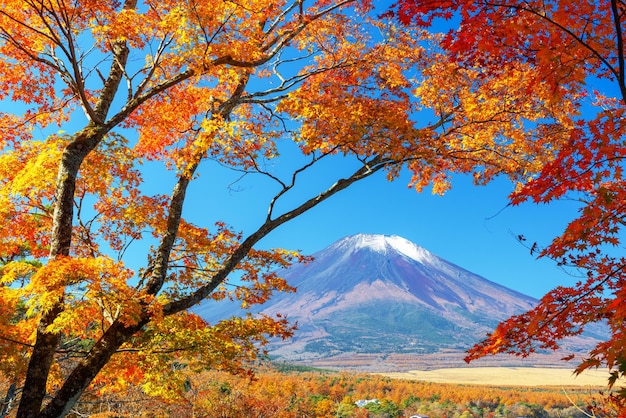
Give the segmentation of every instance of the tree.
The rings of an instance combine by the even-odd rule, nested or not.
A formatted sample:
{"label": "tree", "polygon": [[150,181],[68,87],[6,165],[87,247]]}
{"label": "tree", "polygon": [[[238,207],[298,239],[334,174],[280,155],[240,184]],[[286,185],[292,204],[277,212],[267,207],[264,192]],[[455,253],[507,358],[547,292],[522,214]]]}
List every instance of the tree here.
{"label": "tree", "polygon": [[[303,259],[297,252],[257,247],[263,237],[354,183],[383,170],[393,180],[404,166],[412,172],[416,189],[432,183],[435,193],[445,190],[449,172],[473,172],[480,183],[503,173],[521,181],[553,158],[550,150],[565,139],[552,119],[569,120],[570,109],[544,95],[529,96],[527,80],[533,67],[519,66],[516,78],[497,70],[490,73],[452,66],[437,47],[438,40],[419,30],[409,31],[367,17],[370,4],[353,0],[283,1],[152,1],[28,0],[4,2],[0,14],[0,98],[8,111],[0,114],[1,146],[0,239],[0,367],[3,375],[21,389],[17,417],[56,417],[66,415],[86,390],[95,395],[141,382],[146,393],[165,398],[177,396],[186,384],[182,370],[210,368],[245,374],[247,361],[255,358],[268,337],[288,337],[294,330],[283,317],[235,317],[210,325],[189,311],[197,303],[227,298],[238,299],[244,307],[267,300],[273,292],[294,290],[271,270]],[[241,233],[223,221],[218,200],[202,219],[185,219],[183,206],[189,196],[223,174],[224,170],[265,180],[265,204],[251,199],[250,207],[262,210],[256,228]],[[318,182],[302,201],[293,192],[307,185],[299,180],[323,163],[352,169],[326,185]],[[526,135],[526,124],[545,128],[546,136],[536,137]],[[437,119],[420,109],[438,108]]]}
{"label": "tree", "polygon": [[[625,2],[617,0],[586,1],[513,1],[491,2],[471,1],[423,2],[400,0],[392,10],[403,22],[429,26],[438,18],[460,17],[460,27],[446,36],[445,46],[454,62],[471,67],[480,66],[486,71],[520,62],[535,69],[537,84],[528,94],[550,92],[554,100],[579,109],[579,114],[567,128],[567,140],[560,144],[555,159],[544,166],[540,173],[511,195],[511,204],[518,204],[529,199],[538,203],[548,203],[558,199],[574,199],[580,203],[579,216],[571,221],[563,233],[542,249],[536,244],[530,245],[531,253],[537,250],[540,257],[549,257],[580,278],[576,283],[557,287],[545,295],[534,310],[502,322],[490,336],[469,351],[467,361],[486,355],[504,352],[525,356],[539,349],[556,349],[563,338],[581,333],[586,324],[602,321],[610,326],[610,338],[599,343],[576,368],[577,373],[591,367],[607,367],[611,373],[609,387],[626,374],[626,348],[623,325],[626,318],[625,259],[620,247],[623,242],[623,227],[626,220],[625,184],[622,178],[626,128],[624,114],[626,103],[624,32]],[[626,411],[626,392],[620,391],[622,411]]]}

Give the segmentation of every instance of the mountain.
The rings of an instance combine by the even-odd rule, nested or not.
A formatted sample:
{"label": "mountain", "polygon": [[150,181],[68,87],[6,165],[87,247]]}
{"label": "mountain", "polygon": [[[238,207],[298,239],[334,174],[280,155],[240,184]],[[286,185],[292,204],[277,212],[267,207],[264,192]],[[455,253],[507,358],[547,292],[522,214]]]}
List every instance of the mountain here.
{"label": "mountain", "polygon": [[[272,342],[269,353],[287,360],[297,360],[359,354],[426,354],[465,350],[492,330],[499,321],[532,308],[537,300],[476,275],[431,253],[425,249],[399,236],[359,234],[342,239],[313,255],[314,261],[293,266],[278,273],[297,289],[297,293],[277,294],[266,304],[256,307],[255,311],[271,315],[278,313],[286,315],[291,322],[297,323],[298,329],[291,340]],[[232,306],[214,306],[204,305],[195,311],[211,322],[241,312]]]}

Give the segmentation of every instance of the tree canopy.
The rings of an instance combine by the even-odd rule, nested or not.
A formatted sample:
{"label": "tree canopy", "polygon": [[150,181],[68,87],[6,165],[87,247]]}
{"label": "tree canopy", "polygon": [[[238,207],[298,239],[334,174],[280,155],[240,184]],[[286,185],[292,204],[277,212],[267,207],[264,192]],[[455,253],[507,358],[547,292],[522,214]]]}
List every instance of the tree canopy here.
{"label": "tree canopy", "polygon": [[[558,199],[573,199],[580,202],[579,216],[571,221],[562,234],[546,245],[533,244],[531,248],[539,250],[540,256],[554,259],[558,265],[569,270],[576,279],[547,293],[535,309],[502,323],[487,339],[469,351],[468,360],[494,353],[506,352],[525,356],[539,349],[556,349],[563,338],[581,333],[587,324],[601,322],[609,324],[610,338],[599,343],[577,366],[577,373],[591,367],[607,367],[611,373],[610,387],[626,372],[626,348],[623,323],[626,318],[625,259],[623,255],[623,228],[626,217],[624,168],[626,123],[624,116],[626,100],[624,34],[625,2],[617,0],[586,1],[507,1],[495,3],[476,1],[453,1],[441,2],[400,0],[392,12],[408,25],[429,26],[437,19],[457,16],[460,20],[459,28],[447,34],[443,43],[452,61],[463,66],[480,66],[487,71],[520,63],[532,67],[536,75],[535,87],[528,90],[529,95],[547,89],[555,101],[567,103],[579,112],[564,133],[567,138],[556,151],[556,158],[544,166],[540,172],[510,197],[513,205],[529,200],[539,203],[548,203]],[[616,400],[625,411],[626,392],[620,390]]]}
{"label": "tree canopy", "polygon": [[[262,238],[345,188],[382,170],[393,180],[403,168],[413,173],[412,185],[419,189],[431,184],[435,193],[447,190],[449,172],[473,173],[478,184],[505,173],[522,186],[547,165],[558,167],[557,151],[570,142],[578,108],[565,98],[578,92],[546,81],[531,60],[505,60],[490,66],[462,65],[470,60],[450,61],[440,39],[418,28],[408,30],[372,13],[370,2],[353,0],[269,1],[158,1],[23,0],[4,2],[0,12],[0,97],[4,111],[0,115],[0,371],[19,391],[18,417],[65,416],[85,391],[103,393],[141,382],[146,393],[165,398],[177,396],[184,386],[179,370],[209,368],[245,374],[247,361],[256,358],[269,336],[287,338],[294,330],[284,317],[233,317],[211,325],[188,311],[199,302],[233,298],[245,306],[265,301],[273,292],[294,290],[272,270],[303,259],[298,253],[282,249],[263,249],[256,246]],[[249,201],[262,214],[258,226],[245,232],[223,221],[220,201],[213,202],[201,223],[184,219],[186,195],[211,182],[224,169],[266,179],[268,198]],[[289,200],[294,190],[307,186],[299,180],[322,162],[342,165],[349,160],[353,171],[326,184],[318,181],[302,201]],[[280,155],[290,143],[299,155]],[[163,179],[145,178],[148,172],[162,173]]]}

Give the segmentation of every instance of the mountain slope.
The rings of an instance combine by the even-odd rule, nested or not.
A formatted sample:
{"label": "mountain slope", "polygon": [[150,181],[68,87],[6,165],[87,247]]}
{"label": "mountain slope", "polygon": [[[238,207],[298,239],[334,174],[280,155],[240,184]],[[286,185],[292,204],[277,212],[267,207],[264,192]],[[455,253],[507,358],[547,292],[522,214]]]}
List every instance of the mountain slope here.
{"label": "mountain slope", "polygon": [[[298,330],[291,341],[272,343],[271,352],[286,359],[302,358],[308,356],[329,356],[341,353],[425,353],[451,349],[465,349],[489,332],[499,321],[529,309],[536,303],[535,299],[487,280],[440,258],[405,239],[397,236],[371,235],[360,234],[342,239],[314,255],[314,261],[305,265],[296,265],[279,273],[298,289],[295,294],[279,294],[254,311],[272,315],[279,312],[298,324]],[[229,311],[202,306],[197,312],[212,322],[226,315],[236,314],[230,306]]]}
{"label": "mountain slope", "polygon": [[262,311],[267,314],[282,312],[298,322],[300,332],[291,345],[285,343],[280,351],[286,355],[294,354],[298,344],[304,352],[331,353],[351,351],[362,352],[432,352],[447,348],[466,348],[490,331],[500,320],[533,307],[536,300],[489,281],[442,259],[422,248],[398,236],[357,235],[343,239],[314,255],[315,261],[308,265],[295,267],[282,273],[298,290],[296,294],[283,295]]}

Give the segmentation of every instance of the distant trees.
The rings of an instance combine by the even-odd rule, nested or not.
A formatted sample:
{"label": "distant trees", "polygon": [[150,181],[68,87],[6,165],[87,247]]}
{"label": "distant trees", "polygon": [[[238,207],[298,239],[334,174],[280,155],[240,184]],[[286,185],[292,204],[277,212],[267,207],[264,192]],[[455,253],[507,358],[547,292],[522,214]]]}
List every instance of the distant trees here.
{"label": "distant trees", "polygon": [[[162,403],[155,399],[150,399],[142,394],[139,386],[130,386],[124,395],[101,397],[88,397],[77,404],[76,411],[82,414],[90,414],[107,411],[120,416],[177,416],[206,415],[218,417],[252,416],[256,417],[295,418],[304,416],[358,418],[409,416],[413,414],[427,415],[434,418],[456,416],[481,417],[495,416],[515,418],[519,416],[584,418],[586,413],[596,414],[611,413],[610,409],[603,409],[597,395],[593,395],[585,388],[538,388],[502,388],[465,385],[461,386],[389,379],[384,377],[346,373],[325,372],[302,372],[280,373],[269,370],[258,370],[255,381],[219,372],[187,373],[189,379],[182,397]],[[328,390],[334,391],[345,390],[347,394],[339,400],[327,395]],[[356,400],[378,400],[360,407],[356,405]],[[596,409],[586,409],[591,404],[596,404]]]}
{"label": "distant trees", "polygon": [[368,410],[370,416],[380,418],[395,418],[401,416],[401,413],[399,408],[394,402],[387,399],[382,400],[377,402],[369,403],[363,407]]}

